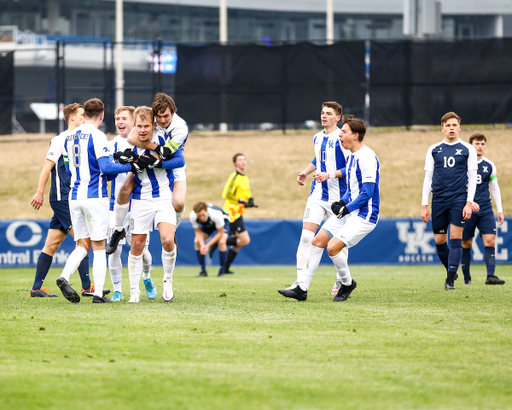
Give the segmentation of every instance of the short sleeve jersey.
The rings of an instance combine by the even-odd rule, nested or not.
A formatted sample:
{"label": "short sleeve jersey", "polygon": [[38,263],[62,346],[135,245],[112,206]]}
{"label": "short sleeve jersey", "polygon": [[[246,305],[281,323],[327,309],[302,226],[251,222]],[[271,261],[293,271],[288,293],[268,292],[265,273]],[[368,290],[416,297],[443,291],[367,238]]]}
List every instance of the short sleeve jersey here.
{"label": "short sleeve jersey", "polygon": [[49,196],[49,202],[68,201],[68,196],[70,189],[70,177],[66,170],[63,156],[64,152],[64,143],[66,138],[70,133],[69,131],[65,131],[58,135],[52,138],[46,158],[47,159],[55,163],[55,165],[51,171],[51,186]]}
{"label": "short sleeve jersey", "polygon": [[[332,133],[326,134],[324,130],[316,134],[313,139],[314,145],[315,158],[312,162],[316,167],[316,172],[332,172],[346,167],[346,158],[350,155],[350,151],[344,149],[339,141],[340,129],[336,128]],[[331,203],[338,200],[344,195],[347,188],[345,177],[339,178],[329,179],[323,182],[319,183],[313,180],[311,187],[310,196],[315,199]]]}
{"label": "short sleeve jersey", "polygon": [[[128,173],[120,173],[111,181],[111,185],[110,202],[109,208],[112,212],[114,209],[114,205],[119,193],[121,187]],[[133,149],[133,145],[129,144],[127,140],[119,135],[109,142],[110,147],[110,151],[112,154],[116,152],[121,152],[129,148]]]}
{"label": "short sleeve jersey", "polygon": [[428,149],[425,164],[425,171],[433,171],[432,187],[432,200],[446,203],[467,202],[468,170],[478,170],[476,149],[471,145],[461,140],[455,142],[449,143],[443,141],[433,145]]}
{"label": "short sleeve jersey", "polygon": [[71,183],[70,200],[86,199],[91,198],[108,198],[107,179],[100,169],[98,159],[102,157],[108,157],[110,153],[108,141],[106,135],[91,124],[82,124],[66,137],[64,144],[65,151],[68,157],[69,164],[69,168],[71,172]]}
{"label": "short sleeve jersey", "polygon": [[480,212],[488,211],[492,211],[492,204],[489,189],[489,185],[492,180],[496,179],[497,175],[497,170],[495,164],[484,156],[480,161],[478,161],[477,182],[477,186],[474,200],[480,207]]}
{"label": "short sleeve jersey", "polygon": [[375,188],[372,197],[356,211],[358,216],[368,222],[376,224],[379,218],[380,200],[380,192],[379,188],[380,176],[380,163],[377,156],[374,151],[365,145],[349,157],[347,169],[348,185],[349,202],[351,202],[360,195],[364,183],[375,183]]}
{"label": "short sleeve jersey", "polygon": [[191,212],[189,218],[193,228],[195,229],[199,228],[208,229],[222,229],[225,225],[225,221],[228,220],[228,216],[224,213],[220,207],[213,205],[209,204],[207,209],[208,215],[208,219],[204,223],[198,220],[197,215],[194,211]]}

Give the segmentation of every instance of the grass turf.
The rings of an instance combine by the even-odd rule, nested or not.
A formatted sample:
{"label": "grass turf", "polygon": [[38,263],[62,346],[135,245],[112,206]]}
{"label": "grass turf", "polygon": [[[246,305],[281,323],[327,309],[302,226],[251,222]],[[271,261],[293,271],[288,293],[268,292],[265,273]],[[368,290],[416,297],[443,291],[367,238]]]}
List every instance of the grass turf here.
{"label": "grass turf", "polygon": [[[512,409],[512,290],[510,280],[503,286],[485,286],[484,266],[473,267],[473,285],[465,286],[458,281],[457,291],[443,290],[444,279],[439,266],[355,266],[350,268],[359,285],[346,303],[332,303],[330,293],[334,278],[334,268],[328,266],[319,268],[305,302],[285,299],[276,290],[293,283],[295,275],[293,267],[237,267],[235,276],[197,278],[198,269],[177,267],[174,281],[175,299],[170,305],[161,299],[161,268],[154,268],[152,275],[160,294],[153,302],[143,296],[140,304],[116,303],[94,306],[87,297],[78,304],[71,304],[63,298],[53,281],[61,270],[51,269],[46,286],[58,294],[59,298],[29,299],[28,294],[33,278],[34,269],[4,269],[0,271],[0,397],[4,409],[81,409],[98,407],[116,409],[427,409]],[[508,279],[511,267],[499,266],[496,274]],[[124,296],[130,295],[125,273]],[[72,279],[78,289],[79,278],[76,273]]]}

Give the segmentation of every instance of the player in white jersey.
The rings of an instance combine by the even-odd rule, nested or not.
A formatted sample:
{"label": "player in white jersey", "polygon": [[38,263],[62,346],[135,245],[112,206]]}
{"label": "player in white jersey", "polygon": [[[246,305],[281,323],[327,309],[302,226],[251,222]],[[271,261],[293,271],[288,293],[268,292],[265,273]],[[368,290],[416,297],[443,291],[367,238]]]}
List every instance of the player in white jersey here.
{"label": "player in white jersey", "polygon": [[[362,142],[366,133],[366,127],[363,121],[350,115],[345,115],[343,119],[343,125],[340,135],[340,139],[344,148],[350,150],[351,154],[347,163],[347,190],[341,200],[333,203],[332,208],[334,215],[330,217],[322,227],[329,240],[327,247],[327,251],[337,270],[338,276],[341,280],[341,286],[332,301],[346,301],[357,285],[356,281],[352,279],[348,265],[347,255],[342,249],[353,247],[375,228],[379,218],[380,196],[379,190],[380,168],[378,159],[374,152]],[[311,252],[305,266],[304,282],[296,284],[289,289],[283,289],[279,291],[283,296],[303,301],[307,299],[307,289],[320,261],[317,254]]]}
{"label": "player in white jersey", "polygon": [[[297,280],[289,289],[280,289],[280,293],[286,293],[300,283],[307,289],[310,281],[304,277],[306,261],[310,252],[318,253],[318,261],[320,261],[324,249],[327,245],[329,238],[320,231],[315,238],[315,234],[323,220],[332,215],[331,204],[341,198],[346,190],[346,182],[344,177],[346,162],[346,158],[350,152],[342,147],[339,138],[340,130],[337,125],[341,118],[342,106],[336,102],[324,102],[321,111],[321,120],[324,130],[314,135],[314,144],[315,158],[297,177],[298,184],[303,186],[308,175],[314,172],[310,195],[307,202],[304,214],[302,231],[297,252]],[[337,278],[333,288],[336,293],[341,283],[341,279]]]}
{"label": "player in white jersey", "polygon": [[[164,93],[156,93],[152,106],[153,114],[156,120],[156,128],[153,134],[159,137],[153,141],[141,142],[134,130],[128,138],[129,142],[138,147],[155,151],[159,156],[161,160],[169,159],[177,150],[181,150],[183,154],[185,144],[188,137],[188,126],[184,120],[176,114],[177,109],[173,99]],[[177,214],[177,226],[179,226],[185,210],[186,182],[185,166],[177,169],[174,169],[172,173],[173,177],[170,182],[173,195],[173,205]],[[134,183],[132,178],[127,178],[123,184],[115,206],[116,221],[122,221],[126,216],[129,206],[130,195],[134,187]],[[125,235],[122,225],[117,224],[115,231],[109,239],[107,247],[107,254],[112,253],[117,246],[117,242]]]}
{"label": "player in white jersey", "polygon": [[71,189],[69,193],[69,204],[75,239],[77,246],[68,259],[60,277],[56,281],[65,298],[74,303],[78,303],[80,299],[79,295],[69,284],[69,279],[92,246],[94,258],[93,263],[93,277],[96,284],[92,303],[104,303],[112,301],[103,296],[103,290],[107,268],[105,250],[105,242],[108,226],[108,202],[107,179],[106,174],[114,174],[131,170],[138,172],[142,169],[136,165],[123,165],[112,162],[109,157],[110,153],[106,135],[98,129],[104,117],[104,106],[101,100],[94,98],[89,100],[84,104],[85,118],[85,123],[74,130],[72,134],[67,137],[64,146],[65,158],[71,179]]}
{"label": "player in white jersey", "polygon": [[[134,120],[133,115],[135,108],[131,106],[123,106],[117,108],[115,112],[115,124],[119,133],[110,143],[110,148],[115,158],[120,157],[124,151],[134,147],[126,139],[134,127]],[[130,222],[128,214],[124,222],[124,226],[127,233],[125,238],[120,241],[116,250],[108,256],[108,264],[110,276],[113,284],[114,290],[112,301],[123,301],[122,288],[122,266],[121,255],[123,246],[126,242],[131,243],[131,232],[129,228]],[[146,293],[149,299],[155,299],[157,295],[157,290],[150,276],[150,272],[152,265],[152,259],[151,254],[148,250],[149,238],[148,234],[147,242],[142,255],[143,263],[143,268],[142,275]],[[109,230],[108,237],[112,234],[116,226],[114,206],[121,187],[125,179],[129,173],[120,173],[111,181],[111,185],[109,223]]]}
{"label": "player in white jersey", "polygon": [[[128,265],[131,295],[129,302],[137,304],[140,300],[139,284],[142,271],[142,254],[148,233],[154,224],[159,231],[162,245],[162,262],[164,271],[162,296],[165,302],[172,302],[174,295],[172,286],[173,274],[177,254],[174,239],[176,228],[176,212],[172,205],[172,192],[170,186],[173,168],[183,167],[185,163],[182,152],[178,150],[173,154],[171,159],[162,161],[151,151],[135,147],[134,152],[141,157],[137,161],[147,164],[148,168],[134,178],[135,182],[135,188],[132,194],[130,221],[130,226],[132,233],[131,247]],[[147,140],[158,141],[158,137],[153,134],[153,126],[154,117],[151,109],[147,107],[138,107],[134,114],[136,131],[141,141]]]}

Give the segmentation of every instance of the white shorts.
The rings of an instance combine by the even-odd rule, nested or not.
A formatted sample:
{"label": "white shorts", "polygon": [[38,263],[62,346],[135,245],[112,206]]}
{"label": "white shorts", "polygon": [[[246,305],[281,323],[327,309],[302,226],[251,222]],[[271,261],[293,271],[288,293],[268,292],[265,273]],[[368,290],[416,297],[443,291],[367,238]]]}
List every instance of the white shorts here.
{"label": "white shorts", "polygon": [[87,198],[89,199],[75,200],[69,200],[69,205],[72,224],[74,232],[74,240],[89,238],[93,241],[100,241],[106,239],[107,235],[109,218],[108,206],[109,202],[109,198]]}
{"label": "white shorts", "polygon": [[307,201],[306,207],[304,212],[303,223],[312,223],[318,225],[322,223],[325,217],[329,217],[333,215],[331,208],[331,202],[327,202],[319,200],[309,197]]}
{"label": "white shorts", "polygon": [[155,198],[151,200],[131,200],[130,224],[131,234],[147,234],[152,230],[153,222],[155,226],[162,222],[176,226],[176,213],[174,208],[172,205],[172,197],[165,198]]}
{"label": "white shorts", "polygon": [[173,170],[174,181],[180,181],[184,183],[186,186],[186,175],[185,168],[186,170],[186,165],[182,167],[174,169]]}
{"label": "white shorts", "polygon": [[358,216],[357,215],[357,211],[354,212],[339,220],[336,216],[333,216],[326,221],[322,228],[324,230],[328,233],[329,238],[335,237],[342,241],[348,249],[356,245],[368,234],[375,229],[376,225],[366,221]]}

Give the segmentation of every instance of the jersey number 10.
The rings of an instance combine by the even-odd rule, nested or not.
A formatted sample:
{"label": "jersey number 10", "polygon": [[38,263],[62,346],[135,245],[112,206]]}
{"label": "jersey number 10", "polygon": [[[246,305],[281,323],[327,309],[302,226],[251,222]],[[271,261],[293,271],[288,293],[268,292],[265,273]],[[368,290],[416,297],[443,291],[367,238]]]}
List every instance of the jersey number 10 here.
{"label": "jersey number 10", "polygon": [[445,155],[444,160],[444,168],[450,167],[454,167],[456,162],[454,157],[453,156],[447,157]]}

